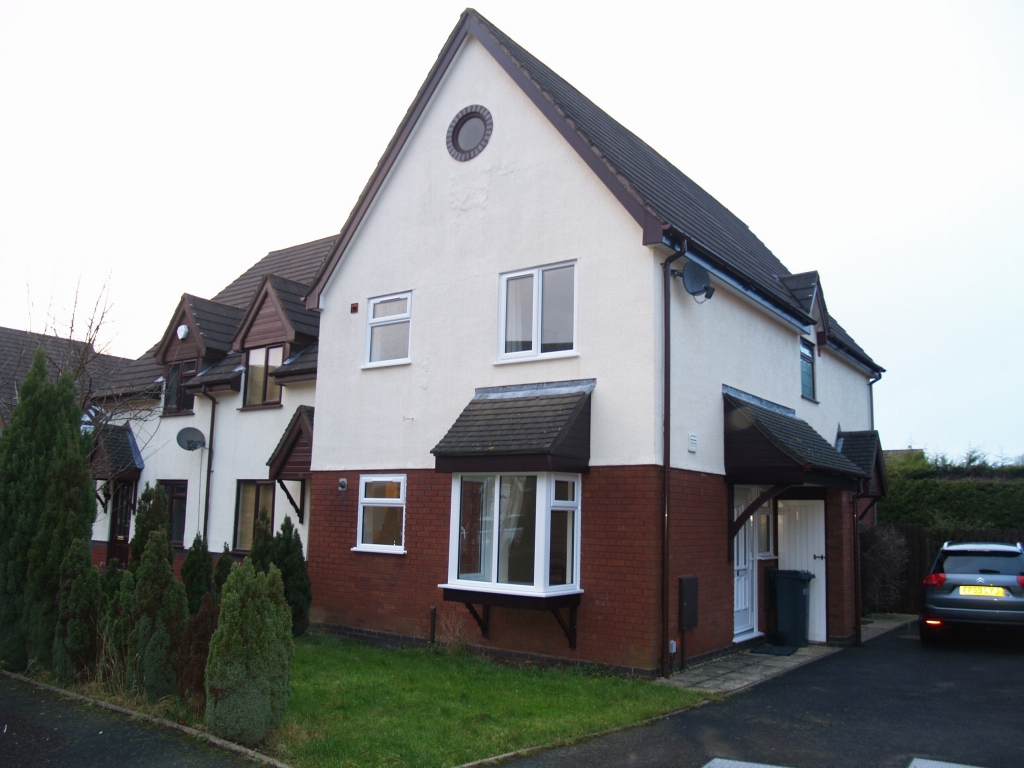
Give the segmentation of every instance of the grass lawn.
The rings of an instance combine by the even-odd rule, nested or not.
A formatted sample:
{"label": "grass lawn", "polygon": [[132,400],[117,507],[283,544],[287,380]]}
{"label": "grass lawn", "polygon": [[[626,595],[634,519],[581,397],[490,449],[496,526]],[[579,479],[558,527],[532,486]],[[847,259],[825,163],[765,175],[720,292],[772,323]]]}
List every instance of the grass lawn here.
{"label": "grass lawn", "polygon": [[530,746],[567,743],[587,734],[634,723],[702,701],[708,695],[589,670],[554,668],[511,668],[468,654],[452,654],[424,649],[383,650],[355,642],[319,635],[308,635],[296,641],[291,699],[284,724],[271,735],[265,748],[298,768],[337,766],[452,766]]}

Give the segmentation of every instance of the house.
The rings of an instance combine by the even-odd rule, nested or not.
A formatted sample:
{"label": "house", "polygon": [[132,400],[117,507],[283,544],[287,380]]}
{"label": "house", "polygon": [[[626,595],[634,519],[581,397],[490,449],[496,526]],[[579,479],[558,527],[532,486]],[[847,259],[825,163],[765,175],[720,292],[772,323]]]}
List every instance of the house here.
{"label": "house", "polygon": [[160,340],[139,359],[126,366],[97,403],[133,396],[149,409],[114,419],[98,433],[92,468],[100,496],[92,541],[94,562],[126,561],[139,493],[146,485],[162,487],[167,494],[170,536],[176,551],[176,571],[197,533],[202,534],[215,556],[227,548],[240,557],[249,549],[258,513],[265,508],[275,530],[288,515],[306,542],[308,538],[309,474],[319,323],[318,313],[308,310],[302,299],[334,238],[326,238],[268,254],[211,299],[183,294]]}
{"label": "house", "polygon": [[97,352],[92,342],[8,328],[0,328],[0,433],[5,428],[18,402],[20,388],[31,367],[36,350],[42,348],[46,357],[49,376],[54,379],[64,372],[75,377],[78,395],[83,405],[104,390],[110,381],[121,376],[122,370],[133,361]]}
{"label": "house", "polygon": [[872,386],[884,372],[828,312],[818,273],[794,274],[724,206],[477,12],[464,12],[305,294],[306,308],[319,314],[318,386],[308,545],[314,623],[329,631],[393,643],[421,642],[443,630],[497,654],[597,663],[648,675],[763,639],[770,618],[764,610],[767,567],[811,570],[810,633],[812,642],[847,644],[857,637],[855,521],[869,495],[882,493],[875,463],[836,444],[879,441],[873,425]]}

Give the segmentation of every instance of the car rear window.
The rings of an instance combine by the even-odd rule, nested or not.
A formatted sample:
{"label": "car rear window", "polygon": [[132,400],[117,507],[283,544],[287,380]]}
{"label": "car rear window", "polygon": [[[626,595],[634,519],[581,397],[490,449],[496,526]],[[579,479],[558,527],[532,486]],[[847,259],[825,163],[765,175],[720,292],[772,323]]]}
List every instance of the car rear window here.
{"label": "car rear window", "polygon": [[950,552],[941,554],[936,564],[934,572],[952,574],[990,574],[1013,575],[1024,574],[1024,554],[1009,552]]}

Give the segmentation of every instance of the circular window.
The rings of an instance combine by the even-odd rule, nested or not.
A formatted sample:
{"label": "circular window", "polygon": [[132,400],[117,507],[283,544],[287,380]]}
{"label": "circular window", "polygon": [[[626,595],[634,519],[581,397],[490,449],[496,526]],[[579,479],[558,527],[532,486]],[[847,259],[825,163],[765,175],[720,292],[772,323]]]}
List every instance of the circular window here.
{"label": "circular window", "polygon": [[446,142],[449,153],[457,160],[466,161],[476,157],[486,146],[492,133],[493,121],[490,113],[485,107],[478,105],[473,105],[465,108],[458,113],[452,121],[447,131]]}

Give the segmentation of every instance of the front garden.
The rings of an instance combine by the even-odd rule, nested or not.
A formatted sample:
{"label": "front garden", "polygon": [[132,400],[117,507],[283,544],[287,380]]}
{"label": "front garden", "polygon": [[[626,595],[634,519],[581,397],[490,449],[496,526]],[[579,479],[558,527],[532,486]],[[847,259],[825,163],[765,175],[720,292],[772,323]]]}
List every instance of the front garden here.
{"label": "front garden", "polygon": [[92,565],[89,542],[98,497],[87,468],[93,441],[74,402],[74,385],[67,377],[49,381],[43,356],[38,353],[10,422],[0,437],[0,666],[107,702],[185,724],[260,750],[296,766],[451,766],[532,746],[562,744],[696,704],[707,695],[588,669],[512,667],[482,658],[464,647],[385,650],[325,636],[303,636],[308,625],[310,587],[300,538],[287,519],[275,535],[262,511],[249,554],[239,565],[225,551],[214,565],[206,543],[198,535],[175,579],[164,490],[146,486],[136,512],[127,568],[113,560],[103,572]]}

